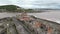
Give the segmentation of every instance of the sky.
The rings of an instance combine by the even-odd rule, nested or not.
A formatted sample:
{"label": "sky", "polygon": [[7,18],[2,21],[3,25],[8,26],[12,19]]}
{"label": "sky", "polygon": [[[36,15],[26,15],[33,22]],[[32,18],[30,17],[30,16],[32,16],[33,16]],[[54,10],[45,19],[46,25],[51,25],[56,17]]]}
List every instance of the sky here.
{"label": "sky", "polygon": [[60,0],[0,0],[0,5],[15,5],[25,8],[49,8],[56,9],[60,9]]}

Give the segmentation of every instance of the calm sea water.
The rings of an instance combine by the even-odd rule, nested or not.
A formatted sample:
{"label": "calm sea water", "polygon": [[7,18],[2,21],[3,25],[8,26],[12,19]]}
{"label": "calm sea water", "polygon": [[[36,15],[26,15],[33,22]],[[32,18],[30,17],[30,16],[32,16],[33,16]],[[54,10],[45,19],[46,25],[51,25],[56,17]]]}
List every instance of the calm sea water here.
{"label": "calm sea water", "polygon": [[[30,15],[34,15],[34,16],[39,18],[48,20],[53,21],[60,23],[60,11],[50,11],[52,12],[48,12],[38,13],[27,13]],[[19,14],[22,14],[20,13],[0,13],[0,19],[3,18],[7,17],[11,17],[15,16]]]}

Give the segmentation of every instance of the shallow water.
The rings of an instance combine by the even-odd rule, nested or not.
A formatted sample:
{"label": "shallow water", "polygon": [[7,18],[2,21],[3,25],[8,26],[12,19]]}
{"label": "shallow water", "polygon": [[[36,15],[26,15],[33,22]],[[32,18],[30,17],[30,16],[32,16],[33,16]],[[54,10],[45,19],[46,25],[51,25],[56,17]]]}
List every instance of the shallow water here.
{"label": "shallow water", "polygon": [[[52,21],[54,21],[60,23],[60,11],[56,12],[58,11],[50,11],[52,12],[48,12],[38,13],[27,13],[30,15],[34,15],[34,16],[42,19],[46,19]],[[22,14],[20,13],[0,13],[0,19],[3,18],[7,17],[11,17],[15,16],[19,14]]]}

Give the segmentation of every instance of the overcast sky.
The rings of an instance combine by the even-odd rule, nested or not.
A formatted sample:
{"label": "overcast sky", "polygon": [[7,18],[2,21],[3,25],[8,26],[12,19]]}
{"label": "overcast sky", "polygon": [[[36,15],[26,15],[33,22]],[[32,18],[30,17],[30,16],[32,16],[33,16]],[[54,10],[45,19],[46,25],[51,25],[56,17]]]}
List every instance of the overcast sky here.
{"label": "overcast sky", "polygon": [[24,8],[55,8],[53,9],[57,8],[60,9],[60,0],[0,0],[0,5],[9,5],[7,4],[11,5],[9,4],[17,5]]}

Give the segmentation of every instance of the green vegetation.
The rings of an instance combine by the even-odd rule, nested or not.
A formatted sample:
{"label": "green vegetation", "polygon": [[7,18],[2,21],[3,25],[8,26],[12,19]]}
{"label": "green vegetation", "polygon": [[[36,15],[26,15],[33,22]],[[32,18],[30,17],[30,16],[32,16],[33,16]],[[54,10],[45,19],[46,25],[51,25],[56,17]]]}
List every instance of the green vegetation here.
{"label": "green vegetation", "polygon": [[0,6],[0,12],[25,12],[23,11],[27,12],[32,13],[40,12],[41,11],[36,11],[32,9],[25,9],[15,5],[3,5],[5,6]]}
{"label": "green vegetation", "polygon": [[18,7],[19,6],[11,5],[3,5],[5,6],[0,6],[0,9],[5,9],[9,11],[13,11],[17,9]]}
{"label": "green vegetation", "polygon": [[[0,12],[23,12],[26,11],[26,12],[33,12],[33,9],[25,9],[14,5],[4,5],[4,6],[0,6],[0,9],[3,9],[3,11],[2,10],[0,10]],[[4,9],[6,9],[4,10]],[[5,11],[6,10],[6,11]]]}

